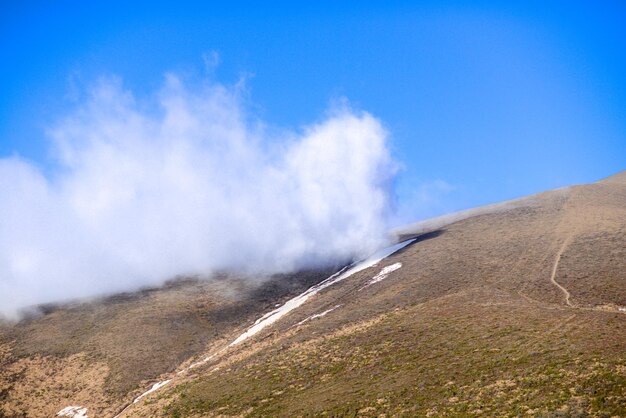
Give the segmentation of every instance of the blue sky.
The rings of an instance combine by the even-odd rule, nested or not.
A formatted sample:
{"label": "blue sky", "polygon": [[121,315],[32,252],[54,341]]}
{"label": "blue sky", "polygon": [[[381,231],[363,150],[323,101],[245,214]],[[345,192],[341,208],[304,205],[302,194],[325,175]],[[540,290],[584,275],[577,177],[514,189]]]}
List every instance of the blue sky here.
{"label": "blue sky", "polygon": [[243,2],[143,1],[127,2],[31,1],[3,1],[0,6],[0,157],[18,154],[49,170],[53,166],[44,130],[69,111],[81,89],[103,75],[119,75],[133,92],[149,94],[159,88],[167,70],[198,77],[207,75],[202,57],[218,52],[221,63],[207,74],[222,83],[233,83],[246,75],[255,113],[271,125],[294,128],[320,119],[332,101],[345,96],[356,107],[377,116],[391,133],[394,157],[403,164],[397,180],[398,205],[411,210],[415,219],[517,197],[565,185],[594,181],[626,168],[626,6],[622,1],[574,2],[378,2],[315,2],[315,6],[298,6],[285,2],[268,2],[261,6]]}

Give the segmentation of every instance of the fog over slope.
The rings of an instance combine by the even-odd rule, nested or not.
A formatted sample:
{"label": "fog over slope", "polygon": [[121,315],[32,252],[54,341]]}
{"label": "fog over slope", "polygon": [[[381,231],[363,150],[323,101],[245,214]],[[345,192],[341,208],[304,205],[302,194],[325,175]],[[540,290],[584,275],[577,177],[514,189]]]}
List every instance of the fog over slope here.
{"label": "fog over slope", "polygon": [[138,99],[117,80],[100,81],[74,111],[49,130],[55,162],[50,174],[44,174],[39,167],[17,156],[0,159],[0,312],[11,317],[23,306],[154,285],[179,274],[204,274],[224,269],[246,272],[279,272],[366,254],[385,243],[389,205],[389,186],[396,167],[387,149],[387,135],[380,122],[369,114],[343,107],[329,111],[325,119],[296,132],[269,130],[245,108],[240,88],[211,83],[189,89],[175,75],[168,75],[162,89],[151,97]]}

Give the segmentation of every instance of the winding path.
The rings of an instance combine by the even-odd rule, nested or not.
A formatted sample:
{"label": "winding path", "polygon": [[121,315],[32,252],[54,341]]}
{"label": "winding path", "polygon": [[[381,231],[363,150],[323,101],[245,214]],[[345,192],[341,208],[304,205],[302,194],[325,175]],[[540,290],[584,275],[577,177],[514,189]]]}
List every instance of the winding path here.
{"label": "winding path", "polygon": [[563,292],[567,306],[574,307],[570,300],[571,295],[567,289],[555,280],[557,269],[562,255],[569,244],[573,236],[569,236],[563,243],[560,248],[557,254],[552,270],[550,281]]}

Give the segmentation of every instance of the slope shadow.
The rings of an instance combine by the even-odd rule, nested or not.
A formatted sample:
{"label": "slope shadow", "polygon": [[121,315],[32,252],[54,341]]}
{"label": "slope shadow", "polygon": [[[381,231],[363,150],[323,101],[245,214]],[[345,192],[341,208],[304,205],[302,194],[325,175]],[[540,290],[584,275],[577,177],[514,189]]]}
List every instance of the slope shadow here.
{"label": "slope shadow", "polygon": [[[305,291],[343,268],[343,264],[324,269],[316,269],[300,271],[295,273],[273,275],[272,278],[251,291],[237,304],[221,307],[205,314],[208,318],[216,323],[227,323],[233,325],[240,325],[242,320],[252,314],[260,312],[265,312],[275,309],[276,305],[280,305],[295,296]],[[415,244],[441,236],[446,231],[442,229],[407,238],[415,240],[393,254],[395,255],[401,254]]]}
{"label": "slope shadow", "polygon": [[330,268],[306,270],[288,274],[277,274],[253,289],[248,291],[236,303],[220,307],[205,314],[212,322],[223,324],[238,325],[251,315],[258,315],[274,309],[277,304],[281,304],[301,293],[340,270],[342,266],[335,266]]}
{"label": "slope shadow", "polygon": [[413,246],[421,242],[432,239],[436,238],[444,234],[447,231],[444,229],[440,229],[426,233],[417,235],[411,235],[401,236],[399,242],[403,242],[412,239],[415,240],[401,249],[394,253],[394,255],[398,255],[403,253]]}

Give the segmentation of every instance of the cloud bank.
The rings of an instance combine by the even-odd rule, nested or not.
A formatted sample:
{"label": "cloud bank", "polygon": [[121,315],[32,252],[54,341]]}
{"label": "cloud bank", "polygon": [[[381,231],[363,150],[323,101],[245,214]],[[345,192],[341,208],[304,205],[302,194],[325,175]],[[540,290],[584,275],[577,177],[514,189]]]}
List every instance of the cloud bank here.
{"label": "cloud bank", "polygon": [[294,132],[270,130],[247,110],[239,88],[212,83],[190,89],[175,76],[169,75],[159,93],[139,101],[116,80],[100,81],[84,100],[50,131],[54,162],[50,175],[20,157],[0,158],[0,313],[11,316],[24,306],[122,291],[160,283],[175,276],[229,270],[252,275],[286,271],[363,256],[384,244],[387,236],[391,181],[396,169],[387,146],[387,134],[379,121],[369,114],[344,107],[330,111],[325,119]]}

